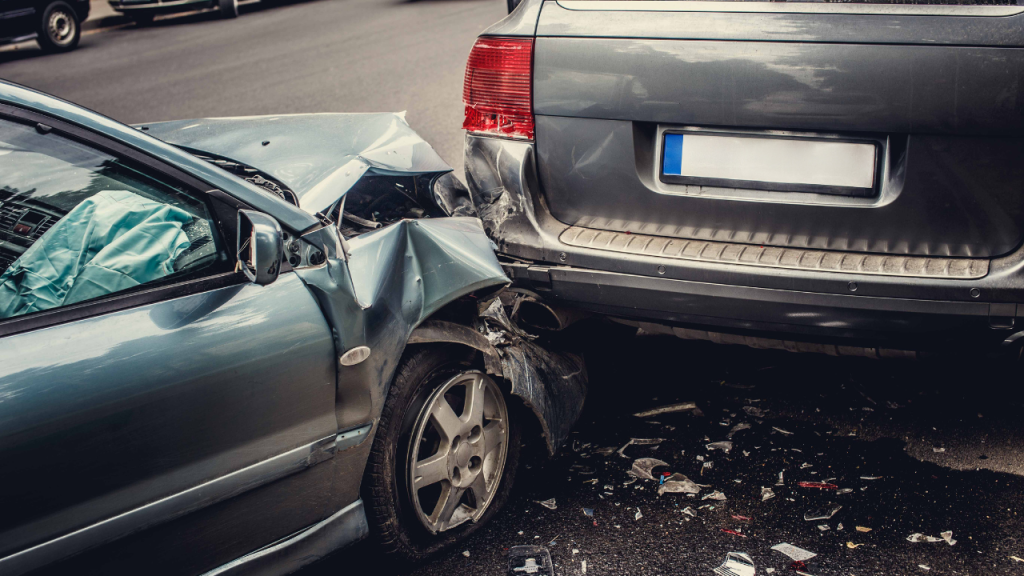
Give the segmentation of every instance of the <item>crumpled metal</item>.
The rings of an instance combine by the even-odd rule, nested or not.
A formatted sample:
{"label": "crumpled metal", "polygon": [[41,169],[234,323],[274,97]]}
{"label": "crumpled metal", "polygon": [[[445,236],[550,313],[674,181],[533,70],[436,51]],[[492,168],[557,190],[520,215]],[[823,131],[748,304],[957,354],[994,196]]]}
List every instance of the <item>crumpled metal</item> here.
{"label": "crumpled metal", "polygon": [[45,310],[118,292],[172,274],[175,258],[192,245],[182,227],[193,219],[189,213],[176,207],[151,200],[125,190],[104,190],[90,197],[71,210],[20,256],[0,277],[0,319]]}
{"label": "crumpled metal", "polygon": [[288,186],[298,196],[300,208],[313,215],[333,205],[365,174],[388,175],[441,174],[451,172],[452,168],[409,126],[402,112],[354,114],[330,113],[199,119],[144,124],[148,134],[185,149],[211,154],[257,168]]}

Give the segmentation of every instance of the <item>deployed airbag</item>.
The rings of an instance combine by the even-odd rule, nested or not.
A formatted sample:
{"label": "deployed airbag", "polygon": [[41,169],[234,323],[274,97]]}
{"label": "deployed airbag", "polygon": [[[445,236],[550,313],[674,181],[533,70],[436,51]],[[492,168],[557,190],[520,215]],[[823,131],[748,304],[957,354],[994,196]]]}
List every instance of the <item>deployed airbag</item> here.
{"label": "deployed airbag", "polygon": [[73,209],[21,255],[0,278],[0,318],[7,318],[104,296],[149,282],[172,273],[175,258],[191,246],[182,226],[191,221],[192,216],[184,210],[146,198],[126,190],[106,190],[91,196]]}

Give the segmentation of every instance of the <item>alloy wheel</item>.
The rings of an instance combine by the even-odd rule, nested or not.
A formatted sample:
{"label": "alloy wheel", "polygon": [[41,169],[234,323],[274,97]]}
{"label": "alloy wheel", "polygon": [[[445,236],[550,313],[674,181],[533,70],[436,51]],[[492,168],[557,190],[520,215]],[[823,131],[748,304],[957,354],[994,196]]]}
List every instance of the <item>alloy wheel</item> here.
{"label": "alloy wheel", "polygon": [[47,20],[45,28],[47,34],[54,45],[59,46],[65,46],[71,43],[75,37],[76,27],[76,22],[73,16],[63,9],[54,9],[50,14]]}
{"label": "alloy wheel", "polygon": [[419,519],[425,528],[434,534],[451,529],[467,521],[476,521],[485,513],[501,481],[508,449],[507,441],[509,430],[508,411],[501,391],[491,378],[478,371],[469,371],[453,377],[431,394],[419,414],[412,434],[407,466],[410,497]]}

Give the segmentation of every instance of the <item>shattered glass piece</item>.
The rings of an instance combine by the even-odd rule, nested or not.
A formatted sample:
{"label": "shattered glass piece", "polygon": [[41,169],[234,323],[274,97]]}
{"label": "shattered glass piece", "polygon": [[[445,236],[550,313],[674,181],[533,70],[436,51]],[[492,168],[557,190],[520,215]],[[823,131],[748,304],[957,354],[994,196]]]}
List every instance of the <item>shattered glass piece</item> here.
{"label": "shattered glass piece", "polygon": [[636,510],[635,516],[634,516],[637,521],[643,517],[643,515],[640,509],[638,507]]}
{"label": "shattered glass piece", "polygon": [[831,529],[830,526],[826,525],[818,525],[817,528],[821,531],[823,532],[828,531]]}
{"label": "shattered glass piece", "polygon": [[813,467],[813,465],[806,462],[805,462],[801,464],[800,469],[805,469]]}
{"label": "shattered glass piece", "polygon": [[761,494],[762,502],[770,499],[776,496],[774,492],[771,488],[761,487]]}
{"label": "shattered glass piece", "polygon": [[655,458],[640,458],[635,460],[630,471],[631,472],[638,477],[650,480],[655,480],[651,472],[656,466],[668,466],[668,463]]}
{"label": "shattered glass piece", "polygon": [[940,537],[945,541],[951,546],[956,544],[956,540],[952,538],[953,532],[951,531],[945,531],[940,533]]}
{"label": "shattered glass piece", "polygon": [[584,507],[583,510],[584,514],[589,517],[593,517],[594,515],[594,509],[592,508],[588,508]]}
{"label": "shattered glass piece", "polygon": [[552,498],[544,501],[535,501],[536,503],[541,505],[551,510],[557,510],[556,499]]}
{"label": "shattered glass piece", "polygon": [[861,476],[860,479],[870,481],[882,479],[882,477],[880,476]]}
{"label": "shattered glass piece", "polygon": [[752,559],[748,554],[740,552],[729,552],[722,564],[718,567],[712,570],[718,576],[755,576],[756,569]]}
{"label": "shattered glass piece", "polygon": [[782,553],[797,562],[802,562],[807,560],[816,556],[817,554],[790,544],[788,543],[781,543],[771,547],[771,549]]}
{"label": "shattered glass piece", "polygon": [[646,418],[661,414],[679,412],[692,412],[697,416],[703,416],[703,414],[694,402],[686,402],[676,404],[663,406],[649,410],[640,412],[634,414],[635,417]]}
{"label": "shattered glass piece", "polygon": [[705,495],[700,499],[702,500],[713,499],[711,500],[723,501],[727,499],[726,495],[722,492],[717,490],[713,492]]}
{"label": "shattered glass piece", "polygon": [[711,443],[705,445],[706,449],[710,451],[713,450],[721,450],[726,453],[729,453],[733,447],[733,442],[729,441],[719,441]]}
{"label": "shattered glass piece", "polygon": [[508,576],[518,576],[524,574],[540,576],[554,576],[554,569],[549,552],[545,547],[524,545],[508,548]]}
{"label": "shattered glass piece", "polygon": [[914,533],[907,537],[906,541],[913,543],[919,543],[924,542],[931,543],[935,543],[943,541],[943,539],[938,537],[928,536],[921,533]]}
{"label": "shattered glass piece", "polygon": [[803,520],[808,521],[827,520],[832,518],[836,513],[842,509],[842,506],[837,506],[829,510],[813,511],[805,513]]}
{"label": "shattered glass piece", "polygon": [[659,496],[667,492],[676,493],[699,494],[701,487],[682,474],[677,473],[666,478],[663,484],[659,486],[658,491]]}
{"label": "shattered glass piece", "polygon": [[682,512],[687,515],[695,518],[697,516],[695,512],[691,507],[688,506],[684,508]]}
{"label": "shattered glass piece", "polygon": [[837,491],[837,494],[848,494],[853,492],[853,489],[849,488],[842,488]]}

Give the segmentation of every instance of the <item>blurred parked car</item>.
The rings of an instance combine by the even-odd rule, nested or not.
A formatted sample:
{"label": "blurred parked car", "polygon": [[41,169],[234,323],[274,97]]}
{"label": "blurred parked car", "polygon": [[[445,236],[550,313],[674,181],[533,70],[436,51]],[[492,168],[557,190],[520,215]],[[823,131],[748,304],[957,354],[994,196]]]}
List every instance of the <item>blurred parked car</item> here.
{"label": "blurred parked car", "polygon": [[918,351],[1021,352],[1024,311],[1024,85],[1024,7],[1013,1],[797,2],[524,0],[509,16],[483,33],[471,51],[465,77],[466,175],[476,207],[517,288],[531,290],[551,307],[595,312],[649,332],[768,348],[866,356],[915,356]]}
{"label": "blurred parked car", "polygon": [[43,50],[53,52],[69,51],[77,47],[81,34],[81,23],[87,19],[90,9],[90,0],[0,0],[0,45],[16,43],[35,39]]}
{"label": "blurred parked car", "polygon": [[416,561],[465,537],[500,510],[514,481],[524,420],[536,419],[551,452],[564,441],[582,406],[586,377],[579,357],[547,350],[519,336],[501,304],[507,280],[478,219],[472,217],[468,193],[448,167],[398,114],[317,114],[179,121],[131,127],[30,89],[0,82],[0,511],[0,574],[192,574],[285,573],[372,533],[393,560]]}
{"label": "blurred parked car", "polygon": [[109,0],[109,4],[114,10],[123,14],[137,23],[142,25],[151,23],[157,15],[205,9],[217,9],[222,18],[235,18],[239,15],[238,0]]}

